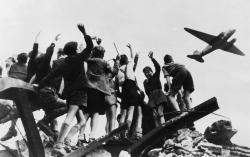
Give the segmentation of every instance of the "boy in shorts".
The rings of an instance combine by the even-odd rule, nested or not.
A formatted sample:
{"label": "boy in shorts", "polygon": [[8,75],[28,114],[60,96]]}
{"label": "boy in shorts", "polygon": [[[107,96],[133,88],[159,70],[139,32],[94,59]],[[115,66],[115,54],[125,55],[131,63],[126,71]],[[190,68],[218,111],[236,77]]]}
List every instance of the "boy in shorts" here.
{"label": "boy in shorts", "polygon": [[155,71],[153,74],[153,69],[152,71],[151,67],[147,66],[143,68],[143,72],[146,78],[143,83],[144,84],[144,88],[149,100],[148,101],[148,106],[152,108],[154,112],[154,115],[155,125],[158,126],[166,122],[165,121],[163,114],[164,105],[165,106],[166,106],[168,101],[167,102],[167,98],[164,94],[162,90],[162,86],[160,80],[160,76],[161,68],[159,64],[153,57],[153,53],[154,52],[150,51],[148,56],[152,61],[154,65],[155,69]]}
{"label": "boy in shorts", "polygon": [[83,25],[78,25],[78,28],[84,36],[86,44],[86,48],[80,53],[77,53],[77,49],[78,43],[73,41],[66,43],[63,50],[65,55],[67,55],[63,62],[59,67],[52,71],[44,78],[42,80],[39,84],[40,89],[46,86],[50,81],[58,76],[63,76],[64,80],[64,89],[62,95],[66,100],[68,106],[68,110],[67,115],[63,123],[58,137],[53,149],[51,153],[57,155],[61,155],[61,156],[66,154],[64,147],[64,140],[71,124],[76,114],[80,114],[82,111],[78,108],[86,109],[86,91],[85,87],[86,83],[84,80],[84,74],[83,61],[86,61],[90,54],[93,47],[93,44],[90,36],[86,34],[85,29]]}
{"label": "boy in shorts", "polygon": [[174,61],[171,55],[166,54],[164,57],[164,64],[165,64],[162,69],[164,74],[164,76],[169,82],[169,77],[173,77],[172,82],[170,86],[170,90],[168,96],[167,96],[175,111],[180,111],[180,109],[175,97],[179,90],[183,87],[183,94],[184,94],[183,98],[186,105],[188,111],[191,108],[192,104],[190,97],[191,94],[194,90],[194,86],[193,79],[191,73],[187,70],[185,66],[174,62]]}

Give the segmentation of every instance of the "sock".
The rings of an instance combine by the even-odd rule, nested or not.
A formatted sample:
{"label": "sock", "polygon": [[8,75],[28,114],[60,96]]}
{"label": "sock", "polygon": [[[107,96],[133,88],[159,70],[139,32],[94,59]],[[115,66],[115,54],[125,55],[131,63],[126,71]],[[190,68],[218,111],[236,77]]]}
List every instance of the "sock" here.
{"label": "sock", "polygon": [[69,124],[65,123],[63,123],[61,127],[61,129],[56,143],[63,143],[64,141],[64,139],[67,133],[69,128]]}
{"label": "sock", "polygon": [[67,138],[71,139],[76,133],[77,135],[77,133],[79,130],[79,125],[76,125],[72,127],[69,132],[66,138]]}

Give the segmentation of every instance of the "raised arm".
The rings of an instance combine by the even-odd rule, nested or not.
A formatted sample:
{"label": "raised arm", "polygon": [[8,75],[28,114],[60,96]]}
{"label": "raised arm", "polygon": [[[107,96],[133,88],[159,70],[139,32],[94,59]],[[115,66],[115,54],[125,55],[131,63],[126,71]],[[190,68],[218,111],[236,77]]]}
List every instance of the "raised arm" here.
{"label": "raised arm", "polygon": [[139,53],[136,53],[135,57],[134,58],[134,64],[133,71],[135,71],[138,63],[139,57]]}
{"label": "raised arm", "polygon": [[135,58],[134,57],[133,51],[131,46],[132,45],[128,43],[126,46],[129,48],[131,57],[131,60]]}
{"label": "raised arm", "polygon": [[133,52],[131,44],[127,44],[126,46],[128,47],[130,51],[131,61],[134,61],[133,71],[137,70],[136,69],[139,57],[139,55],[137,52],[135,56],[134,57],[134,52]]}
{"label": "raised arm", "polygon": [[38,53],[38,41],[40,34],[40,32],[38,32],[35,38],[34,45],[33,43],[33,48],[29,55],[30,59],[32,59],[36,57]]}
{"label": "raised arm", "polygon": [[96,38],[96,41],[97,45],[100,45],[102,41],[102,39],[100,38]]}
{"label": "raised arm", "polygon": [[91,53],[91,52],[93,48],[93,43],[91,38],[88,34],[87,36],[84,26],[85,25],[79,24],[78,23],[78,28],[81,32],[83,35],[85,39],[86,44],[86,48],[80,53],[79,52],[79,56],[82,61],[87,60],[87,59]]}
{"label": "raised arm", "polygon": [[155,69],[155,73],[154,74],[158,76],[159,78],[160,76],[160,74],[161,68],[158,62],[154,59],[153,54],[153,53],[151,50],[148,55],[152,62],[153,62]]}
{"label": "raised arm", "polygon": [[59,40],[60,34],[57,34],[51,44],[47,49],[42,63],[40,67],[40,68],[43,67],[51,65],[50,64],[51,59],[53,54],[55,45],[58,40]]}
{"label": "raised arm", "polygon": [[35,40],[33,46],[33,48],[31,52],[29,54],[29,59],[27,69],[27,76],[26,80],[28,83],[33,75],[34,75],[35,71],[34,69],[35,65],[34,61],[36,57],[38,54],[38,40],[40,33],[40,32],[36,35]]}

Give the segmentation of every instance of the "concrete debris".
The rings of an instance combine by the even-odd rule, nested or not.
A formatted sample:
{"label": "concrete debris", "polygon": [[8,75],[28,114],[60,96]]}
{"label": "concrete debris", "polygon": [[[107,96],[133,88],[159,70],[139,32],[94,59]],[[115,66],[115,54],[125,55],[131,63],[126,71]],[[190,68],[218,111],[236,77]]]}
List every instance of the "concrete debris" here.
{"label": "concrete debris", "polygon": [[175,137],[171,139],[167,139],[164,144],[162,148],[155,148],[148,152],[148,156],[151,157],[204,157],[227,157],[228,156],[233,157],[231,156],[240,157],[250,157],[250,148],[244,147],[236,147],[236,145],[228,147],[223,146],[221,145],[217,145],[209,142],[205,139],[203,134],[202,134],[197,131],[193,131],[189,129],[179,129]]}

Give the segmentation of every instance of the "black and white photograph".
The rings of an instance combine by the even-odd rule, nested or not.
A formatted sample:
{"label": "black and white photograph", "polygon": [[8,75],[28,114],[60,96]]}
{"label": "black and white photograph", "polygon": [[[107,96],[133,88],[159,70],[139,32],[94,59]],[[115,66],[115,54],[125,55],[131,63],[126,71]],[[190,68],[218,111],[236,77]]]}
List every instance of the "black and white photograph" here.
{"label": "black and white photograph", "polygon": [[0,0],[0,151],[0,157],[211,157],[250,157],[250,79],[250,10],[250,0],[244,0],[101,0]]}

